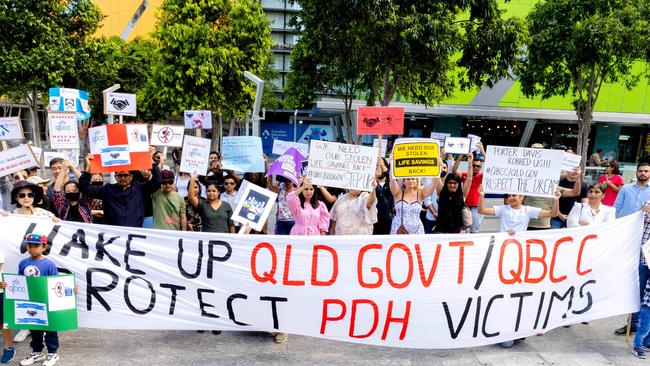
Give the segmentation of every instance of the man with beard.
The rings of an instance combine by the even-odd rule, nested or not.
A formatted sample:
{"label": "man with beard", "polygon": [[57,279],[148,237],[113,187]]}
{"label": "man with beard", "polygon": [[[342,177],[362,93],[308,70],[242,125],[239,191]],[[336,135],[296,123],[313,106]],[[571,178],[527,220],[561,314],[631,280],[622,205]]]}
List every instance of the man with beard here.
{"label": "man with beard", "polygon": [[[637,181],[623,186],[620,190],[615,202],[614,206],[617,218],[629,215],[639,211],[647,201],[650,201],[650,186],[648,186],[648,180],[650,177],[650,161],[641,159],[638,163],[636,173]],[[641,253],[639,267],[639,279],[641,294],[641,299],[643,296],[643,290],[650,276],[650,270],[645,263],[643,255]],[[632,317],[630,332],[636,332],[639,318],[637,311]],[[624,326],[615,330],[615,335],[625,335],[628,327]]]}

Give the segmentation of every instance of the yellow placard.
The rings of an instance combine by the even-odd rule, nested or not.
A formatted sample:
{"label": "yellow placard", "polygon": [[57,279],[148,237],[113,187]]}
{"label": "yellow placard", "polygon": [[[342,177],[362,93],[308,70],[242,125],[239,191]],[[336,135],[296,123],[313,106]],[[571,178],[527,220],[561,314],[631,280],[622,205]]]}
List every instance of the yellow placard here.
{"label": "yellow placard", "polygon": [[440,147],[437,141],[429,139],[410,139],[406,141],[397,140],[394,145],[393,152],[393,175],[395,178],[418,177],[436,177],[440,175],[439,156],[440,158]]}

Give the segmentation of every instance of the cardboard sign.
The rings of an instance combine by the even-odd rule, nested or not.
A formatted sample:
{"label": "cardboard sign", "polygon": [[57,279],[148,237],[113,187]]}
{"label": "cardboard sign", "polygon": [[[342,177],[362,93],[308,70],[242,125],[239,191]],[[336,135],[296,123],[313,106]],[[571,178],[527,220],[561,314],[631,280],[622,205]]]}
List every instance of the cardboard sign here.
{"label": "cardboard sign", "polygon": [[311,180],[313,184],[346,189],[350,189],[371,192],[374,179],[377,160],[377,149],[372,147],[311,140],[310,148],[310,154],[308,162],[308,170],[307,175]]}
{"label": "cardboard sign", "polygon": [[136,98],[136,94],[118,93],[106,93],[104,103],[104,113],[108,115],[137,116]]}
{"label": "cardboard sign", "polygon": [[23,138],[23,132],[22,125],[20,121],[20,117],[16,116],[17,117],[4,117],[0,118],[0,140],[18,140]]}
{"label": "cardboard sign", "polygon": [[262,188],[254,184],[248,184],[245,189],[233,213],[232,220],[243,224],[247,224],[254,230],[261,231],[269,215],[273,205],[277,197],[277,194],[268,190]]}
{"label": "cardboard sign", "polygon": [[13,148],[2,151],[0,151],[0,176],[3,176],[39,165],[36,158],[31,150],[29,145],[23,144]]}
{"label": "cardboard sign", "polygon": [[49,104],[47,108],[49,112],[71,112],[75,114],[77,120],[84,120],[91,117],[91,109],[89,103],[89,93],[82,90],[67,88],[50,88],[48,93],[49,95]]}
{"label": "cardboard sign", "polygon": [[158,125],[152,125],[151,142],[151,146],[157,146],[180,147],[183,145],[183,138],[185,130],[184,126]]}
{"label": "cardboard sign", "polygon": [[212,115],[210,110],[184,110],[184,123],[186,129],[212,129]]}
{"label": "cardboard sign", "polygon": [[486,151],[486,157],[483,169],[483,188],[486,193],[520,194],[529,196],[552,197],[559,182],[564,150],[539,149],[499,146],[489,145]]}
{"label": "cardboard sign", "polygon": [[12,274],[2,274],[3,279],[7,284],[9,291],[5,291],[4,307],[4,327],[10,329],[23,329],[49,331],[57,331],[74,330],[78,329],[74,276],[69,274],[53,276],[24,276]]}
{"label": "cardboard sign", "polygon": [[294,148],[297,150],[305,157],[309,155],[308,153],[309,145],[302,143],[285,141],[277,139],[273,141],[273,145],[272,154],[278,155],[282,155],[286,153],[290,148]]}
{"label": "cardboard sign", "polygon": [[[19,215],[3,216],[0,246],[4,250],[6,272],[16,272],[19,261],[27,256],[21,253],[21,238],[32,229],[51,237],[49,258],[77,275],[79,326],[85,328],[135,330],[153,329],[174,331],[199,329],[232,331],[283,332],[325,339],[394,347],[433,349],[473,347],[518,339],[572,324],[634,312],[639,309],[638,262],[643,231],[641,211],[613,221],[567,229],[485,234],[299,236],[283,237],[148,229],[50,220]],[[141,274],[136,275],[124,269],[129,265]],[[478,351],[492,354],[495,348]],[[171,331],[159,337],[169,338]],[[340,347],[332,342],[327,347]]]}
{"label": "cardboard sign", "polygon": [[357,111],[357,135],[390,135],[394,134],[399,135],[403,134],[404,130],[404,107],[398,107],[364,106],[360,106]]}
{"label": "cardboard sign", "polygon": [[66,113],[50,112],[48,115],[48,123],[50,146],[53,149],[79,149],[79,139],[76,114],[74,113]]}
{"label": "cardboard sign", "polygon": [[562,161],[562,171],[572,172],[581,165],[582,156],[565,152],[564,153]]}
{"label": "cardboard sign", "polygon": [[469,154],[472,150],[472,142],[470,138],[456,137],[446,137],[445,139],[444,150],[446,154],[456,154],[465,155]]}
{"label": "cardboard sign", "polygon": [[[388,141],[387,139],[382,139],[381,142],[381,156],[384,157],[386,156]],[[379,145],[379,139],[375,138],[374,140],[373,138],[373,148],[377,148]]]}
{"label": "cardboard sign", "polygon": [[199,175],[206,175],[208,170],[209,156],[211,149],[211,141],[212,140],[188,135],[184,139],[181,158],[180,171],[191,174],[197,173]]}
{"label": "cardboard sign", "polygon": [[260,137],[252,136],[233,136],[229,137],[223,137],[221,153],[222,153],[222,169],[227,170],[231,170],[239,172],[265,172],[264,156],[262,146],[262,142]]}
{"label": "cardboard sign", "polygon": [[418,138],[404,138],[395,140],[393,151],[393,156],[392,173],[394,178],[419,177],[438,177],[440,174],[439,160],[440,156],[440,146],[438,141],[430,139]]}
{"label": "cardboard sign", "polygon": [[130,170],[151,169],[152,161],[149,151],[149,144],[147,124],[111,124],[90,128],[88,134],[90,149],[90,153],[94,155],[90,160],[90,173],[104,173]]}

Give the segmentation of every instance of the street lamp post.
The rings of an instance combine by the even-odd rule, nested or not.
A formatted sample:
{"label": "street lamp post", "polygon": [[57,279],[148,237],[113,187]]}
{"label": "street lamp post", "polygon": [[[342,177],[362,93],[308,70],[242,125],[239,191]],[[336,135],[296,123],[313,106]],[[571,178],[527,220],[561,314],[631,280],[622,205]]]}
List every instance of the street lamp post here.
{"label": "street lamp post", "polygon": [[253,108],[252,117],[253,122],[252,135],[255,136],[260,136],[259,126],[260,118],[259,114],[260,112],[264,86],[264,81],[255,75],[247,71],[244,71],[244,76],[256,84],[256,94]]}

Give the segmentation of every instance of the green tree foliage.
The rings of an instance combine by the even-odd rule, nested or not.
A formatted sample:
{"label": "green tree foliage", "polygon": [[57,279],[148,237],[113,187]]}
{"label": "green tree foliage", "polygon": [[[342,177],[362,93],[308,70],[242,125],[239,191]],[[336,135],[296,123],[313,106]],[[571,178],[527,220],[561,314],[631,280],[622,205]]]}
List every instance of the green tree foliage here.
{"label": "green tree foliage", "polygon": [[[387,106],[396,94],[422,104],[433,104],[452,92],[458,83],[463,87],[480,86],[506,76],[510,66],[516,62],[522,42],[522,21],[515,19],[504,20],[495,0],[408,1],[380,0],[336,0],[328,2],[327,6],[316,0],[296,0],[302,8],[295,22],[301,34],[301,40],[293,51],[293,72],[290,76],[288,85],[289,101],[294,104],[304,103],[318,93],[335,93],[345,98],[348,121],[350,101],[360,92],[366,92],[371,105],[376,100]],[[460,70],[459,75],[454,75],[454,70]]]}
{"label": "green tree foliage", "polygon": [[589,0],[547,0],[536,5],[527,18],[530,36],[528,47],[528,54],[521,67],[517,72],[520,76],[523,91],[525,95],[549,98],[555,95],[566,95],[570,93],[575,99],[574,104],[579,123],[579,128],[577,152],[583,155],[583,167],[586,160],[590,127],[593,113],[603,82],[624,82],[630,88],[638,82],[640,75],[633,72],[632,65],[647,56],[649,40],[650,21],[648,9],[650,3],[646,0],[613,0],[609,1]]}
{"label": "green tree foliage", "polygon": [[227,117],[243,117],[246,111],[251,109],[255,93],[255,86],[242,75],[246,70],[261,77],[270,59],[271,36],[266,18],[259,3],[248,0],[229,1],[225,0],[165,0],[159,10],[157,27],[153,34],[154,40],[160,46],[158,60],[153,66],[152,79],[143,93],[143,109],[147,115],[163,118],[173,115],[180,115],[184,109],[210,109]]}

